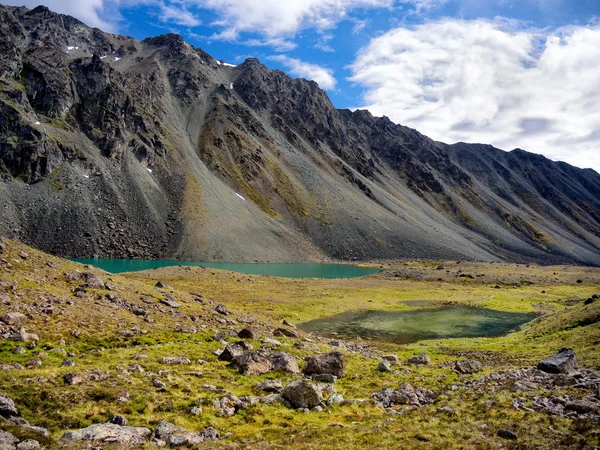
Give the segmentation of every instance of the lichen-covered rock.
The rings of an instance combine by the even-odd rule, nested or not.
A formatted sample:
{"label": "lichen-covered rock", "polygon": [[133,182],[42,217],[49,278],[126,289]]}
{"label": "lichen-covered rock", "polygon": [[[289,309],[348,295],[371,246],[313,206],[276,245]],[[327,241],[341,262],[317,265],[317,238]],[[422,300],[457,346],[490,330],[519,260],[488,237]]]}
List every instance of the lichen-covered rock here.
{"label": "lichen-covered rock", "polygon": [[344,355],[338,352],[333,352],[323,356],[307,357],[305,365],[302,372],[307,375],[318,374],[330,374],[340,378],[345,377],[346,371]]}
{"label": "lichen-covered rock", "polygon": [[19,442],[19,439],[18,439],[13,435],[11,433],[0,430],[0,449],[3,450],[10,450],[14,449]]}
{"label": "lichen-covered rock", "polygon": [[430,365],[431,361],[429,356],[427,353],[423,353],[414,356],[408,359],[407,362],[411,364],[420,365]]}
{"label": "lichen-covered rock", "polygon": [[5,417],[18,416],[18,411],[15,405],[13,400],[4,394],[0,393],[0,416]]}
{"label": "lichen-covered rock", "polygon": [[142,445],[150,436],[151,432],[148,428],[142,427],[137,427],[123,426],[107,423],[95,424],[82,429],[65,432],[60,439],[61,442],[78,441],[91,441],[92,443],[117,445],[125,447],[132,447]]}
{"label": "lichen-covered rock", "polygon": [[271,362],[266,355],[258,352],[248,352],[233,358],[232,363],[233,367],[237,369],[244,375],[260,375],[269,372],[273,367]]}
{"label": "lichen-covered rock", "polygon": [[481,362],[473,360],[462,360],[456,362],[454,366],[454,370],[462,374],[471,374],[482,370],[482,366]]}
{"label": "lichen-covered rock", "polygon": [[272,365],[272,370],[279,370],[287,372],[296,373],[300,372],[296,359],[293,355],[285,352],[278,352],[273,354],[268,355],[268,359],[269,359]]}
{"label": "lichen-covered rock", "polygon": [[538,364],[537,368],[542,371],[547,373],[560,374],[558,373],[568,374],[577,370],[578,366],[575,353],[573,349],[563,348],[554,355],[545,359]]}
{"label": "lichen-covered rock", "polygon": [[392,372],[391,362],[390,364],[390,362],[386,360],[381,360],[376,369],[377,371],[382,372]]}
{"label": "lichen-covered rock", "polygon": [[282,391],[281,396],[291,404],[295,408],[312,408],[322,403],[323,399],[322,393],[318,386],[310,383],[305,380],[291,381]]}
{"label": "lichen-covered rock", "polygon": [[281,380],[275,379],[267,379],[257,385],[256,387],[261,390],[267,392],[275,393],[279,393],[282,391],[283,387]]}
{"label": "lichen-covered rock", "polygon": [[238,337],[242,338],[243,339],[252,339],[256,340],[260,339],[260,333],[257,329],[250,327],[246,327],[238,332]]}
{"label": "lichen-covered rock", "polygon": [[244,349],[241,345],[235,344],[228,344],[222,351],[218,358],[219,360],[224,361],[232,361],[236,357],[241,355],[244,353]]}
{"label": "lichen-covered rock", "polygon": [[162,419],[157,426],[154,433],[154,437],[165,442],[169,447],[192,446],[196,446],[206,441],[217,439],[219,438],[219,434],[214,428],[210,427],[206,428],[198,433],[193,432],[185,428],[174,425]]}
{"label": "lichen-covered rock", "polygon": [[92,273],[84,273],[79,277],[84,283],[84,287],[92,289],[105,289],[105,284],[101,277],[96,274]]}
{"label": "lichen-covered rock", "polygon": [[24,325],[27,321],[27,317],[23,314],[19,312],[11,312],[4,314],[0,320],[6,324],[9,325]]}
{"label": "lichen-covered rock", "polygon": [[191,364],[191,361],[186,357],[182,356],[178,356],[176,357],[166,357],[162,358],[161,362],[164,364],[171,365],[187,365]]}

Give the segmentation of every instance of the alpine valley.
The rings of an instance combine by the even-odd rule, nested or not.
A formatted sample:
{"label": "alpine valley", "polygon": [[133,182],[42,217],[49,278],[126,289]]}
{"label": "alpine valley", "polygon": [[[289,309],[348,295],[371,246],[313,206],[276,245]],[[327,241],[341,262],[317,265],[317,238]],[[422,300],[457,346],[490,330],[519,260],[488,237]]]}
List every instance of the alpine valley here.
{"label": "alpine valley", "polygon": [[292,78],[280,71],[271,71],[254,58],[236,66],[216,60],[173,33],[142,40],[108,34],[41,6],[32,10],[0,5],[0,233],[61,257],[176,258],[206,261],[269,262],[300,262],[326,260],[425,259],[600,264],[600,175],[518,149],[506,152],[487,145],[458,143],[449,146],[364,110],[337,110],[315,82]]}

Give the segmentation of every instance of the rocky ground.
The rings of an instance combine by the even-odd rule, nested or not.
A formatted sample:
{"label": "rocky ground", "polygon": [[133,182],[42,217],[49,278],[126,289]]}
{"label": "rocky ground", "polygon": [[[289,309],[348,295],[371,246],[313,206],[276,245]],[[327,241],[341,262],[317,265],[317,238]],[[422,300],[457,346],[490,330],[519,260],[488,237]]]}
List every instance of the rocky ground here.
{"label": "rocky ground", "polygon": [[[570,267],[522,267],[533,282],[507,287],[463,277],[445,281],[394,277],[404,262],[377,276],[351,280],[291,280],[256,277],[206,269],[180,267],[119,276],[56,258],[5,239],[0,243],[0,444],[1,449],[163,447],[260,448],[597,448],[599,437],[600,406],[599,295],[600,270]],[[536,310],[544,314],[522,330],[502,338],[444,339],[401,345],[352,339],[333,339],[304,334],[293,325],[299,321],[363,306],[385,309],[410,308],[408,298],[425,303],[422,297],[515,310]],[[411,270],[437,272],[456,263],[412,263]],[[497,277],[510,277],[516,266],[497,267]],[[492,270],[492,265],[458,269]],[[544,274],[554,275],[544,284]]]}

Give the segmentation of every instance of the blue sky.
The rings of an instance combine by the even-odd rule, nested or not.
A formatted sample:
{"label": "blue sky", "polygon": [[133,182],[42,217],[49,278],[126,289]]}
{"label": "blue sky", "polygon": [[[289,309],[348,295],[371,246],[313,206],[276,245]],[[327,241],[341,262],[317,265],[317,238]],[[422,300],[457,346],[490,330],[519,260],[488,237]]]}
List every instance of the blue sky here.
{"label": "blue sky", "polygon": [[140,39],[167,32],[178,32],[189,42],[219,59],[236,64],[253,55],[270,68],[284,70],[292,75],[315,79],[328,93],[337,108],[367,108],[377,115],[386,115],[396,122],[413,127],[435,139],[451,143],[459,141],[490,143],[506,150],[519,147],[579,166],[600,169],[600,4],[599,0],[192,0],[0,0],[0,4],[22,4],[31,7],[41,3],[58,12],[71,14],[90,25]]}

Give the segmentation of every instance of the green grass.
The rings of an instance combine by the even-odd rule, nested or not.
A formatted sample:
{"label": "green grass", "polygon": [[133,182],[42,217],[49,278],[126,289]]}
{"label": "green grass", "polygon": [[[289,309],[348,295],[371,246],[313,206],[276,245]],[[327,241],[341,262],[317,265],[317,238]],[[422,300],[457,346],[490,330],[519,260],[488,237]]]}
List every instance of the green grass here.
{"label": "green grass", "polygon": [[[231,432],[232,437],[210,444],[206,448],[383,448],[491,448],[502,444],[509,448],[592,448],[599,443],[596,426],[567,419],[513,409],[512,401],[525,395],[503,387],[480,393],[448,389],[453,384],[510,368],[531,366],[563,346],[574,347],[583,366],[600,369],[600,301],[585,305],[582,301],[599,291],[600,270],[587,268],[421,261],[389,263],[389,271],[372,277],[344,280],[294,280],[235,274],[214,269],[171,267],[140,273],[117,275],[98,274],[119,286],[115,293],[123,300],[147,308],[155,322],[149,323],[103,298],[109,291],[89,290],[85,300],[72,296],[78,282],[69,282],[64,273],[92,270],[9,241],[4,256],[14,267],[0,269],[0,281],[17,282],[15,290],[4,290],[20,308],[35,311],[28,325],[42,338],[37,348],[20,355],[12,353],[15,344],[0,340],[0,359],[3,363],[18,362],[24,365],[45,351],[42,368],[0,372],[0,390],[14,399],[21,413],[32,424],[49,428],[53,444],[66,430],[109,420],[113,414],[124,414],[132,425],[154,427],[162,418],[195,431],[212,425],[223,434]],[[299,377],[284,372],[258,376],[242,376],[212,354],[223,346],[213,339],[213,335],[243,328],[244,324],[224,325],[213,318],[211,301],[223,303],[239,317],[249,317],[265,336],[286,320],[298,322],[358,309],[404,310],[414,308],[407,300],[429,300],[543,314],[520,332],[497,338],[437,339],[405,345],[371,342],[372,348],[382,354],[396,353],[402,362],[417,353],[428,352],[434,364],[426,367],[401,365],[399,374],[375,372],[379,359],[346,352],[347,377],[336,382],[336,390],[346,398],[368,399],[371,393],[406,382],[433,390],[439,394],[436,404],[392,415],[368,403],[361,405],[342,405],[307,414],[277,405],[256,404],[230,418],[217,417],[211,400],[220,396],[202,389],[208,383],[238,395],[262,395],[255,386],[267,377],[278,377],[285,383]],[[457,352],[479,352],[485,364],[483,373],[461,377],[443,363],[460,359]],[[153,286],[158,279],[168,282],[182,306],[176,313],[160,312],[156,307],[164,294]],[[94,370],[107,374],[107,378],[67,387],[62,377],[71,371],[88,377]],[[293,348],[296,339],[278,338],[283,343],[281,350],[295,355],[302,367],[302,360],[316,351]],[[193,362],[188,366],[168,366],[161,363],[162,357],[184,355]],[[499,428],[513,429],[520,437],[514,445],[495,436]],[[35,309],[48,298],[57,298],[54,315],[46,316]],[[51,350],[58,347],[74,354],[75,367],[60,367],[63,357]],[[452,418],[435,412],[442,405],[457,409]],[[322,352],[330,351],[328,340],[311,337]],[[176,324],[200,330],[193,334],[175,332]],[[151,385],[155,377],[168,384],[164,393]],[[459,272],[487,275],[466,280],[455,275]],[[204,294],[205,304],[196,303],[189,292]],[[412,271],[408,277],[388,276],[399,269]],[[204,408],[201,416],[189,414],[194,405]],[[144,373],[128,370],[131,364],[143,365]],[[133,337],[123,337],[119,331],[136,329]],[[576,396],[585,394],[566,387],[563,391]],[[22,249],[30,255],[26,261],[17,256]],[[155,304],[149,306],[140,299],[151,296]],[[185,375],[189,371],[202,372],[202,378]],[[13,307],[0,305],[0,316]],[[82,333],[76,338],[70,332],[76,329]],[[135,359],[142,352],[149,360]],[[450,272],[437,270],[441,264]],[[256,349],[261,342],[251,341]]]}

